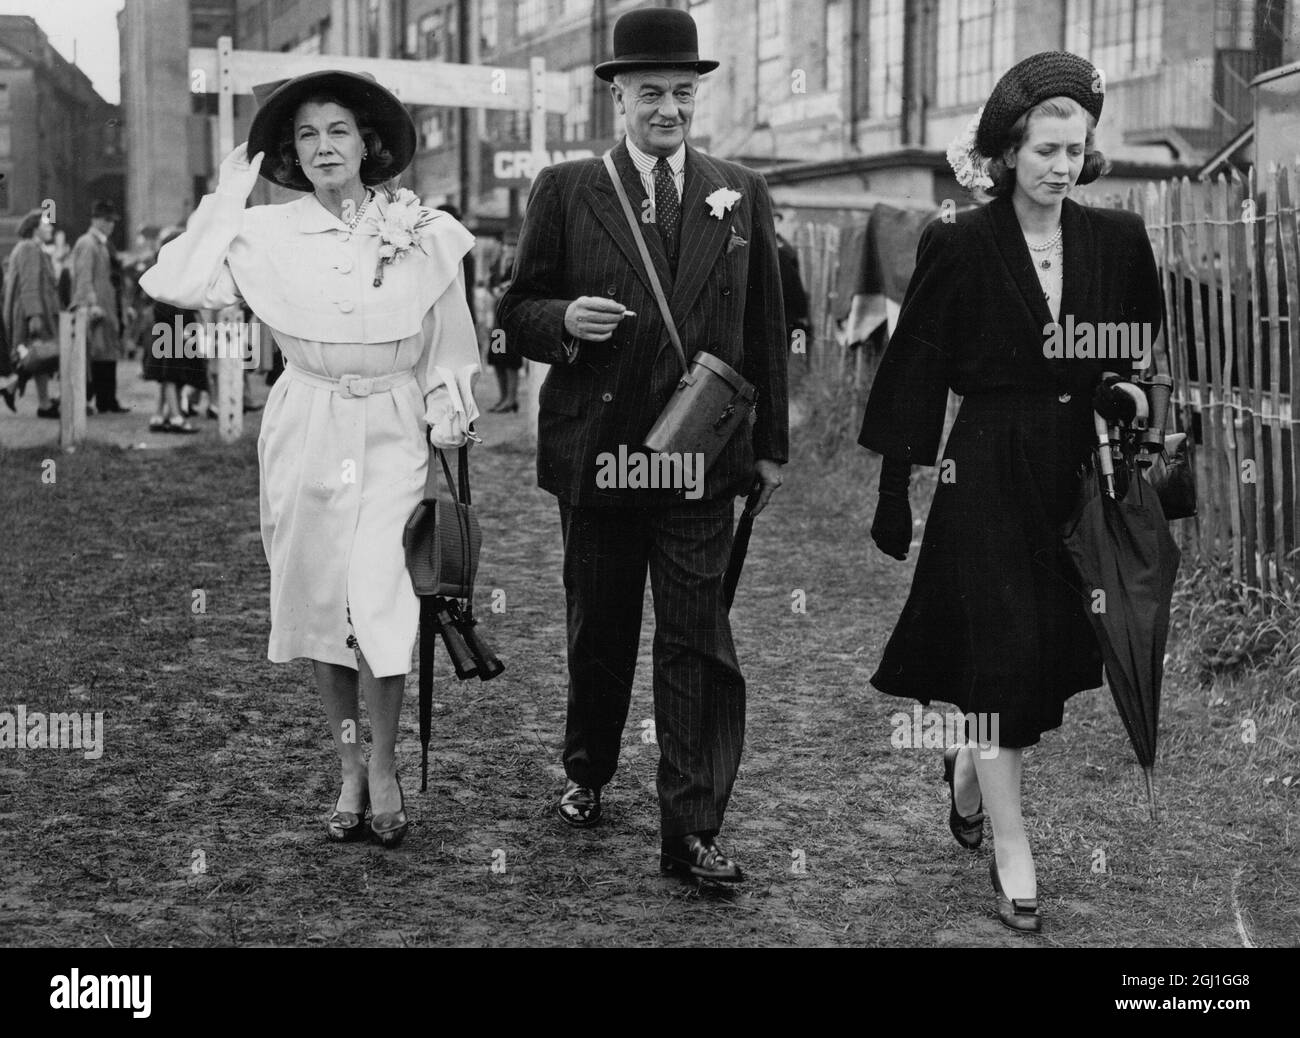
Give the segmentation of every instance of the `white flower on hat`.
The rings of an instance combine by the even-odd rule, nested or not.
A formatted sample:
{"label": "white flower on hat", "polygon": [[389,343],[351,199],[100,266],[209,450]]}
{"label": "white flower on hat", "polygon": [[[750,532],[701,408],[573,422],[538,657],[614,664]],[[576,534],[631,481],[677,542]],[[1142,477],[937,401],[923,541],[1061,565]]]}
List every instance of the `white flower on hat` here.
{"label": "white flower on hat", "polygon": [[987,174],[989,159],[978,152],[975,147],[975,140],[980,120],[984,110],[982,106],[973,116],[962,132],[958,134],[948,146],[946,156],[959,184],[968,190],[993,187],[993,181]]}
{"label": "white flower on hat", "polygon": [[711,215],[716,219],[722,219],[724,211],[729,211],[742,196],[739,192],[726,188],[719,188],[705,198],[705,202],[711,207]]}

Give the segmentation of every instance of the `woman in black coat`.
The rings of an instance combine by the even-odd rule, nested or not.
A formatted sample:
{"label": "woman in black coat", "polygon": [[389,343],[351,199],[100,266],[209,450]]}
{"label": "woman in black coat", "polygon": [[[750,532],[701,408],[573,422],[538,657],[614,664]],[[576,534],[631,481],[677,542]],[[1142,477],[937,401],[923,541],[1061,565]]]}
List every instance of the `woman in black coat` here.
{"label": "woman in black coat", "polygon": [[992,202],[925,228],[898,323],[872,388],[859,443],[883,456],[873,539],[888,555],[905,559],[913,531],[907,491],[911,465],[936,465],[949,388],[963,399],[947,443],[910,595],[871,684],[888,695],[949,702],[979,722],[985,746],[949,747],[943,772],[951,788],[950,828],[960,843],[974,849],[982,840],[983,812],[990,815],[996,844],[991,869],[999,918],[1014,930],[1040,930],[1033,860],[1020,811],[1022,750],[1061,724],[1067,697],[1102,684],[1101,655],[1085,611],[1089,601],[1064,554],[1060,528],[1079,502],[1081,472],[1094,440],[1091,397],[1103,371],[1131,374],[1133,343],[1127,358],[1059,359],[1047,355],[1053,325],[1132,323],[1153,344],[1161,326],[1160,283],[1143,222],[1133,213],[1084,207],[1066,197],[1071,186],[1095,179],[1106,167],[1092,140],[1103,99],[1092,65],[1073,55],[1050,51],[1023,61],[1003,77],[981,113],[970,164],[956,155],[959,181],[987,186]]}

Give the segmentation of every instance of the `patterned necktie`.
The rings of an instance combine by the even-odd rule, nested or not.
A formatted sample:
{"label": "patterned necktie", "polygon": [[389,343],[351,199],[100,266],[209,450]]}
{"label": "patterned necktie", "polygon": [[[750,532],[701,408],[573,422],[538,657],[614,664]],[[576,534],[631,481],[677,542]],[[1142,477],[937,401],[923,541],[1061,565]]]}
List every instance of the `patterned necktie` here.
{"label": "patterned necktie", "polygon": [[665,158],[660,157],[654,168],[654,180],[656,223],[667,252],[671,260],[676,261],[678,232],[681,213],[680,201],[677,192],[672,171]]}

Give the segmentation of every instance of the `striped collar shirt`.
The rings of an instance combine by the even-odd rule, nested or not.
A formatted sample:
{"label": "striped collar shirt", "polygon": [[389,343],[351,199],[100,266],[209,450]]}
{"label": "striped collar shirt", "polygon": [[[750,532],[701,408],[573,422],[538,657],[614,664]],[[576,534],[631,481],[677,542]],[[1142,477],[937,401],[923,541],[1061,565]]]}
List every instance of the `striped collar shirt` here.
{"label": "striped collar shirt", "polygon": [[[641,182],[647,197],[654,203],[654,169],[658,161],[657,157],[647,154],[636,147],[629,138],[625,138],[629,154],[640,176]],[[683,199],[685,174],[685,142],[675,152],[666,158],[673,176],[679,200]]]}

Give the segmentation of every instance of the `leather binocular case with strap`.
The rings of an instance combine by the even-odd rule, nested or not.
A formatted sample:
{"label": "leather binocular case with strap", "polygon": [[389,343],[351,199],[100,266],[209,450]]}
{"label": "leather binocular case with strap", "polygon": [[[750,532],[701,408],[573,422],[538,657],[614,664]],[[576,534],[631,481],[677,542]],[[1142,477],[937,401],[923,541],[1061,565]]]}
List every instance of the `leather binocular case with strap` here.
{"label": "leather binocular case with strap", "polygon": [[702,456],[705,473],[711,468],[739,428],[748,426],[756,401],[756,389],[740,373],[715,355],[699,350],[690,364],[633,208],[613,162],[611,153],[605,153],[604,161],[636,243],[668,334],[683,371],[672,396],[644,440],[645,449],[653,453]]}

